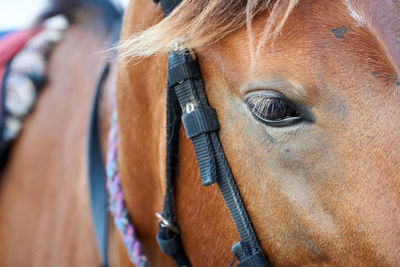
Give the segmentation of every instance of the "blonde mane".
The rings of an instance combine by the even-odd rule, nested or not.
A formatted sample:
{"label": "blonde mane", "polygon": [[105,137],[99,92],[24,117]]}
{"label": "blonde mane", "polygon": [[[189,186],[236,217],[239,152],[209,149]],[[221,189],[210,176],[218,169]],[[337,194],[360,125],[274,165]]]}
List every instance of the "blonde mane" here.
{"label": "blonde mane", "polygon": [[[237,29],[246,25],[250,44],[249,51],[252,58],[254,59],[265,42],[278,34],[293,9],[299,0],[188,0],[184,0],[168,17],[144,31],[140,32],[130,38],[121,41],[119,47],[123,57],[135,58],[140,57],[147,57],[156,54],[168,52],[175,49],[174,43],[179,39],[179,49],[191,48],[196,50],[217,42]],[[251,24],[255,16],[262,12],[269,12],[269,17],[266,22],[264,30],[255,49],[253,48],[254,41]]]}

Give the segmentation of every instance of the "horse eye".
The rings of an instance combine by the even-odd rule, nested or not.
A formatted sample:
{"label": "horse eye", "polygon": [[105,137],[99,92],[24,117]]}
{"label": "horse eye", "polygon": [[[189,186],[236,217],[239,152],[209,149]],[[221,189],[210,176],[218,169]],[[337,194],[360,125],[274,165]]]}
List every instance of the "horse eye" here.
{"label": "horse eye", "polygon": [[288,125],[301,120],[301,116],[287,99],[277,94],[269,95],[259,93],[248,95],[245,101],[248,106],[250,110],[257,118],[263,122],[272,126],[283,126]]}

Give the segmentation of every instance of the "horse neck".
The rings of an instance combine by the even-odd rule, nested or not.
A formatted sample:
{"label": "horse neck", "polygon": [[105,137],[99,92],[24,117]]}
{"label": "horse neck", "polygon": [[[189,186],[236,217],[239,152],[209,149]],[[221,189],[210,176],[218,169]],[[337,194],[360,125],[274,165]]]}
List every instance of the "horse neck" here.
{"label": "horse neck", "polygon": [[118,72],[117,101],[119,132],[119,164],[122,186],[128,209],[139,237],[143,244],[144,253],[148,256],[151,266],[165,266],[169,262],[173,266],[169,259],[159,251],[155,238],[157,231],[157,220],[154,213],[160,212],[165,188],[164,184],[165,156],[165,99],[164,88],[166,73],[165,66],[166,62],[165,58],[152,58],[144,60],[139,64],[129,66],[129,72],[124,66],[127,62],[121,64]]}
{"label": "horse neck", "polygon": [[[97,265],[99,260],[93,233],[89,207],[86,172],[86,133],[91,102],[97,79],[105,62],[106,54],[96,52],[104,50],[106,35],[92,32],[93,21],[83,14],[64,33],[63,38],[51,53],[48,65],[48,82],[37,101],[36,107],[24,123],[24,130],[13,147],[7,165],[2,172],[0,214],[2,243],[0,246],[2,265],[8,266],[27,265],[76,266]],[[23,259],[17,255],[18,251],[24,251]],[[30,242],[20,242],[28,237]],[[53,256],[47,255],[50,250]],[[11,232],[10,229],[19,229]]]}

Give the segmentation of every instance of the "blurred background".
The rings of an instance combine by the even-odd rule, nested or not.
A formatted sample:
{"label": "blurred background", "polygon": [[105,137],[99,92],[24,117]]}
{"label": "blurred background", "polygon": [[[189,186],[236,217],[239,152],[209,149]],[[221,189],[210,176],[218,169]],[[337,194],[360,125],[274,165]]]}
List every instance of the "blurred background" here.
{"label": "blurred background", "polygon": [[3,30],[19,28],[29,26],[43,9],[47,6],[47,0],[0,0],[0,30]]}
{"label": "blurred background", "polygon": [[[4,30],[20,28],[26,27],[30,25],[40,13],[48,6],[49,0],[0,0],[0,31]],[[128,4],[129,0],[113,0],[124,7]]]}

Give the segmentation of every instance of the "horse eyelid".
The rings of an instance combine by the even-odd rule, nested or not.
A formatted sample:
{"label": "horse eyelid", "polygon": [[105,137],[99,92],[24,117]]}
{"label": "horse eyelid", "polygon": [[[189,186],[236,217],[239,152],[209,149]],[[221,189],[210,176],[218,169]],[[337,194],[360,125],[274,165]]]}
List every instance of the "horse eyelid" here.
{"label": "horse eyelid", "polygon": [[[273,126],[282,123],[288,124],[291,122],[299,121],[301,118],[296,109],[291,103],[284,98],[273,96],[255,94],[250,96],[245,99],[245,101],[251,112],[255,117],[263,123]],[[272,117],[276,116],[276,118]],[[292,113],[295,112],[295,114]]]}

